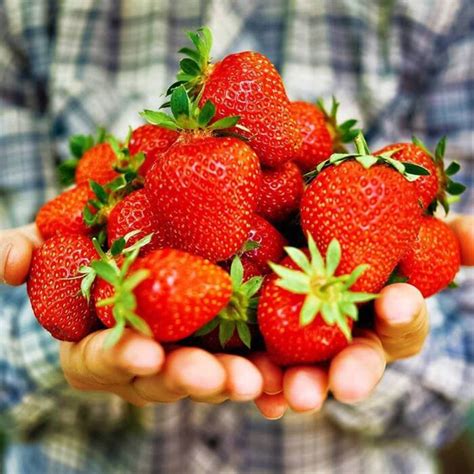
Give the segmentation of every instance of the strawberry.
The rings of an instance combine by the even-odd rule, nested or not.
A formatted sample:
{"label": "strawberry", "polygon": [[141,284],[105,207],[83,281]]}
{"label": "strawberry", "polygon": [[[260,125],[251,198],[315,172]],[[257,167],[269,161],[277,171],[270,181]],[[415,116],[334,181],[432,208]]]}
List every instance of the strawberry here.
{"label": "strawberry", "polygon": [[346,152],[343,143],[351,141],[355,138],[356,132],[352,128],[356,122],[355,120],[349,120],[340,125],[337,124],[337,110],[340,104],[333,98],[331,113],[327,112],[321,99],[315,104],[301,101],[291,102],[291,110],[296,120],[303,139],[303,143],[295,160],[304,173],[312,170],[320,163],[330,157],[333,152]]}
{"label": "strawberry", "polygon": [[212,45],[212,36],[208,27],[188,34],[196,49],[184,48],[179,51],[187,56],[180,62],[181,68],[177,76],[178,84],[185,83],[186,88],[196,96],[201,96],[201,106],[210,100],[216,105],[216,120],[231,115],[238,115],[240,119],[238,132],[247,138],[251,147],[255,150],[263,165],[270,167],[278,166],[295,157],[301,144],[301,136],[295,120],[291,114],[290,105],[281,77],[269,59],[257,52],[247,51],[229,55],[215,64],[210,64],[210,52]]}
{"label": "strawberry", "polygon": [[398,270],[401,275],[406,278],[408,283],[412,284],[420,290],[424,297],[429,297],[442,290],[452,283],[456,274],[460,268],[460,245],[455,234],[447,224],[431,216],[424,216],[417,238],[400,262]]}
{"label": "strawberry", "polygon": [[[342,247],[342,259],[338,270],[343,274],[351,273],[359,264],[368,264],[369,268],[355,285],[354,291],[361,287],[370,292],[378,292],[386,282],[400,259],[404,255],[415,238],[421,223],[421,209],[415,189],[408,180],[416,177],[406,171],[405,166],[387,156],[371,156],[361,133],[355,140],[358,153],[349,155],[336,155],[330,160],[319,165],[319,173],[306,190],[301,202],[301,219],[304,232],[311,233],[320,249],[324,252],[333,238],[337,239]],[[411,164],[410,169],[412,173],[426,173],[424,169]]]}
{"label": "strawberry", "polygon": [[108,216],[107,228],[107,232],[109,247],[116,240],[132,231],[138,231],[127,243],[132,245],[147,235],[153,233],[152,242],[142,249],[142,255],[158,249],[167,247],[167,239],[164,231],[165,227],[159,218],[159,214],[153,212],[148,196],[145,190],[141,189],[133,192],[127,196],[115,206]]}
{"label": "strawberry", "polygon": [[87,150],[78,162],[76,170],[76,184],[88,183],[91,179],[102,185],[114,180],[118,175],[114,168],[117,161],[117,157],[110,143],[100,143]]}
{"label": "strawberry", "polygon": [[215,130],[234,126],[238,119],[234,117],[228,117],[208,125],[214,114],[214,107],[210,101],[200,110],[195,103],[190,102],[184,87],[180,86],[174,90],[171,99],[173,118],[161,112],[144,111],[143,116],[153,123],[181,131],[180,137],[173,146],[163,153],[162,158],[155,163],[147,175],[145,185],[152,205],[163,217],[169,230],[170,246],[216,261],[228,259],[238,251],[247,239],[256,205],[260,179],[260,171],[258,158],[251,148],[242,141],[233,137],[219,137],[212,134]]}
{"label": "strawberry", "polygon": [[202,258],[177,250],[169,249],[157,250],[135,261],[139,249],[138,247],[125,257],[120,269],[115,260],[108,258],[92,262],[91,267],[105,283],[98,280],[93,291],[93,295],[98,316],[108,326],[114,325],[115,329],[106,344],[111,345],[118,340],[127,324],[143,332],[151,334],[158,341],[177,341],[187,337],[214,318],[229,302],[232,291],[231,279],[223,269]]}
{"label": "strawberry", "polygon": [[280,222],[285,220],[293,213],[298,210],[301,198],[304,188],[303,179],[298,166],[292,162],[287,162],[278,168],[271,170],[262,170],[262,179],[258,198],[257,213],[266,219],[272,222]]}
{"label": "strawberry", "polygon": [[34,313],[40,324],[57,339],[68,341],[78,341],[99,327],[99,322],[95,314],[92,304],[81,293],[81,288],[88,280],[87,276],[81,275],[80,269],[90,263],[97,255],[92,243],[87,237],[80,235],[58,235],[49,239],[39,248],[34,251],[27,286],[28,293]]}
{"label": "strawberry", "polygon": [[280,261],[284,254],[284,247],[287,243],[285,238],[269,222],[257,215],[254,215],[250,232],[249,231],[248,240],[258,245],[255,249],[245,252],[242,257],[242,262],[249,262],[255,265],[263,275],[271,271],[268,265],[268,261]]}
{"label": "strawberry", "polygon": [[266,279],[258,306],[258,322],[269,354],[275,362],[281,365],[288,365],[319,362],[333,357],[348,344],[351,338],[351,328],[358,315],[357,303],[367,302],[377,296],[369,293],[357,293],[352,291],[353,285],[366,269],[367,265],[360,265],[350,274],[335,274],[341,259],[341,247],[336,239],[332,240],[327,249],[325,262],[312,238],[308,233],[308,249],[287,248],[289,257],[283,260],[280,265],[271,264],[275,274]]}
{"label": "strawberry", "polygon": [[420,140],[414,137],[412,143],[399,143],[388,145],[380,150],[375,154],[381,154],[396,151],[390,155],[392,158],[402,162],[418,165],[423,167],[430,172],[428,175],[422,176],[414,182],[414,185],[424,208],[433,213],[436,209],[438,202],[442,205],[447,214],[449,211],[449,200],[447,195],[459,196],[465,189],[465,185],[453,181],[451,177],[459,171],[460,167],[457,162],[452,162],[445,170],[444,165],[444,157],[446,142],[444,136],[439,142],[433,155]]}
{"label": "strawberry", "polygon": [[178,133],[175,131],[149,124],[145,124],[133,130],[128,145],[129,151],[132,156],[140,152],[143,152],[145,156],[145,160],[140,169],[140,174],[145,177],[146,175],[158,157],[174,143],[178,137]]}
{"label": "strawberry", "polygon": [[41,207],[36,218],[36,223],[40,233],[44,239],[48,239],[53,236],[63,234],[81,234],[85,235],[90,234],[92,229],[85,224],[83,217],[83,211],[88,201],[95,196],[88,184],[81,184],[59,195]]}

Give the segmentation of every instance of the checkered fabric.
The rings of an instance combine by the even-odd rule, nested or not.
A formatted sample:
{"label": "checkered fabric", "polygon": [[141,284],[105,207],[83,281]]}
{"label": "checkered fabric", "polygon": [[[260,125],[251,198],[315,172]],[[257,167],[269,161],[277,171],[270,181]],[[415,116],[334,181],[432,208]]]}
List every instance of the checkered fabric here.
{"label": "checkered fabric", "polygon": [[[208,1],[186,0],[0,0],[0,229],[31,222],[39,206],[57,192],[55,165],[67,156],[67,137],[73,133],[91,132],[101,123],[123,136],[129,124],[139,124],[138,111],[161,104],[163,92],[177,69],[176,50],[184,44],[184,32],[208,24],[215,35],[214,58],[243,49],[257,49],[268,56],[280,68],[292,99],[337,96],[341,103],[341,119],[355,116],[365,128],[371,146],[408,139],[413,131],[431,146],[443,133],[448,136],[448,156],[463,163],[463,182],[471,187],[458,209],[473,211],[472,181],[474,84],[473,55],[474,33],[474,3],[470,0],[222,0]],[[113,396],[80,394],[67,387],[58,365],[58,343],[37,325],[23,288],[0,288],[0,428],[10,436],[3,463],[6,473],[339,473],[428,473],[436,470],[431,451],[459,431],[474,388],[474,316],[472,294],[473,274],[466,271],[460,276],[461,290],[429,300],[433,328],[422,355],[391,365],[370,400],[351,407],[330,400],[318,415],[288,415],[279,421],[265,421],[251,404],[226,403],[218,407],[186,402],[135,410]]]}

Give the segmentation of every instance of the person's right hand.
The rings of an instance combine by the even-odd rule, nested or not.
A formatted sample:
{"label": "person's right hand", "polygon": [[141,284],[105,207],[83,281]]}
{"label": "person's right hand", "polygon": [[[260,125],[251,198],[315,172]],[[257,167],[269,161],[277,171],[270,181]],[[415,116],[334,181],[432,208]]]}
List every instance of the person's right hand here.
{"label": "person's right hand", "polygon": [[[261,374],[254,364],[245,358],[226,354],[214,355],[200,349],[188,347],[174,348],[166,353],[163,347],[153,340],[127,329],[121,341],[110,350],[104,350],[103,341],[110,330],[103,330],[91,334],[78,343],[61,343],[60,355],[62,368],[67,381],[76,389],[88,391],[100,391],[113,393],[132,403],[140,406],[155,402],[172,402],[188,396],[195,400],[212,403],[218,403],[229,399],[237,401],[253,400],[260,395],[263,383]],[[0,281],[13,285],[18,285],[24,282],[27,277],[34,247],[42,243],[35,224],[24,227],[0,232]]]}

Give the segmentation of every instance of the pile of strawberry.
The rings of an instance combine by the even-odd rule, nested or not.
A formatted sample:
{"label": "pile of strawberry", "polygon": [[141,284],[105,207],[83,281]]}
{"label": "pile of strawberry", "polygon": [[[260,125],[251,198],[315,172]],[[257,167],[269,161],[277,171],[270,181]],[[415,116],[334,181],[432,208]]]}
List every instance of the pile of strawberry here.
{"label": "pile of strawberry", "polygon": [[[70,143],[73,158],[61,166],[62,177],[74,186],[43,206],[35,220],[45,242],[34,254],[27,290],[38,322],[58,340],[78,341],[99,328],[113,327],[106,344],[117,343],[127,325],[160,341],[199,345],[215,352],[266,349],[277,363],[284,365],[330,359],[348,343],[361,306],[368,304],[388,282],[406,280],[428,297],[451,284],[460,266],[460,247],[449,226],[432,216],[438,202],[448,210],[449,195],[458,196],[465,188],[450,178],[460,167],[454,162],[443,168],[444,138],[432,155],[421,142],[391,144],[371,154],[362,133],[354,130],[355,120],[336,125],[337,102],[328,114],[321,103],[290,102],[278,72],[266,57],[256,51],[231,54],[215,64],[210,61],[211,34],[205,27],[189,35],[194,47],[180,50],[183,55],[176,81],[168,91],[169,101],[158,111],[144,111],[141,115],[149,123],[134,129],[122,143],[102,130],[98,137],[74,136]],[[355,151],[350,154],[342,144],[354,139]]]}

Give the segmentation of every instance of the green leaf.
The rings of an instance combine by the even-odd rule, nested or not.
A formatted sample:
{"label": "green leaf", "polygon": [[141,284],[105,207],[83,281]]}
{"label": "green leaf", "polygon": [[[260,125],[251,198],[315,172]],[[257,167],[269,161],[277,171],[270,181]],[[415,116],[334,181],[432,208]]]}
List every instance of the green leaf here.
{"label": "green leaf", "polygon": [[447,192],[452,195],[456,196],[460,195],[466,190],[466,186],[460,183],[452,181],[453,180],[448,180],[448,182],[446,188]]}
{"label": "green leaf", "polygon": [[348,290],[360,277],[369,267],[369,265],[367,264],[361,264],[353,270],[353,271],[345,282],[345,286]]}
{"label": "green leaf", "polygon": [[75,157],[64,161],[58,165],[58,174],[59,180],[61,184],[67,186],[73,184],[75,181],[75,176],[77,165],[79,161]]}
{"label": "green leaf", "polygon": [[367,293],[361,292],[348,292],[350,293],[346,293],[343,297],[344,302],[357,303],[362,303],[370,301],[377,298],[379,296],[376,294]]}
{"label": "green leaf", "polygon": [[251,333],[248,326],[245,322],[241,321],[237,321],[236,326],[239,338],[243,342],[246,347],[250,349],[251,347]]}
{"label": "green leaf", "polygon": [[257,241],[247,240],[244,245],[240,251],[241,256],[242,255],[246,253],[257,249],[260,247],[260,243],[256,242]]}
{"label": "green leaf", "polygon": [[297,294],[308,294],[311,290],[309,280],[308,282],[304,282],[289,280],[284,280],[280,279],[276,281],[276,285],[292,293]]}
{"label": "green leaf", "polygon": [[113,256],[117,256],[121,254],[125,247],[126,243],[125,239],[126,238],[122,237],[113,242],[110,251],[112,255]]}
{"label": "green leaf", "polygon": [[368,169],[379,161],[375,156],[370,155],[360,155],[355,158],[356,161],[362,165],[365,169]]}
{"label": "green leaf", "polygon": [[94,225],[95,225],[96,220],[96,216],[92,212],[87,203],[83,210],[83,218],[86,225],[90,227]]}
{"label": "green leaf", "polygon": [[313,238],[308,231],[308,248],[310,253],[312,269],[319,275],[325,274],[324,261],[319,251]]}
{"label": "green leaf", "polygon": [[454,281],[453,281],[449,283],[448,286],[449,289],[454,289],[459,288],[459,285]]}
{"label": "green leaf", "polygon": [[349,119],[341,124],[340,126],[339,124],[339,129],[343,132],[345,132],[352,128],[357,122],[357,120],[353,119]]}
{"label": "green leaf", "polygon": [[128,315],[127,313],[126,319],[130,326],[131,326],[139,332],[145,335],[145,336],[152,337],[153,334],[151,329],[147,322],[137,315],[133,313],[129,313]]}
{"label": "green leaf", "polygon": [[127,278],[123,284],[123,289],[127,291],[131,291],[142,282],[150,276],[150,270],[144,269],[140,269],[135,272]]}
{"label": "green leaf", "polygon": [[177,119],[182,116],[189,117],[190,113],[190,102],[185,86],[181,85],[174,90],[171,96],[171,110],[176,120]]}
{"label": "green leaf", "polygon": [[285,247],[284,249],[294,263],[298,265],[305,273],[310,274],[312,270],[312,268],[308,258],[304,252],[297,248],[293,247]]}
{"label": "green leaf", "polygon": [[226,320],[221,320],[219,328],[219,340],[223,348],[228,341],[229,341],[233,334],[235,329],[235,323],[234,321]]}
{"label": "green leaf", "polygon": [[108,203],[109,197],[107,193],[104,188],[99,184],[93,180],[89,180],[90,187],[101,203],[106,204]]}
{"label": "green leaf", "polygon": [[341,331],[349,342],[352,338],[352,336],[351,331],[346,318],[343,314],[336,321],[336,323]]}
{"label": "green leaf", "polygon": [[243,280],[244,270],[240,257],[236,255],[231,263],[230,274],[232,282],[232,286],[234,290],[239,288],[241,285]]}
{"label": "green leaf", "polygon": [[114,268],[108,263],[104,261],[98,260],[91,262],[90,266],[94,269],[98,276],[109,283],[115,286],[119,283],[119,276]]}
{"label": "green leaf", "polygon": [[445,153],[446,143],[446,136],[443,136],[439,141],[436,147],[435,152],[435,157],[438,162],[442,162]]}
{"label": "green leaf", "polygon": [[401,163],[404,165],[405,169],[405,173],[406,173],[417,176],[425,176],[430,175],[430,172],[425,168],[419,165],[412,163],[406,162]]}
{"label": "green leaf", "polygon": [[219,120],[213,123],[209,128],[211,130],[220,130],[234,127],[236,125],[240,118],[240,116],[230,116]]}
{"label": "green leaf", "polygon": [[198,31],[202,33],[202,37],[204,41],[204,44],[207,50],[207,55],[208,55],[212,48],[213,41],[212,36],[211,30],[206,26],[202,27]]}
{"label": "green leaf", "polygon": [[178,53],[183,54],[190,57],[192,59],[197,63],[199,64],[201,59],[198,52],[192,49],[187,47],[184,47],[179,50],[178,49]]}
{"label": "green leaf", "polygon": [[339,304],[340,311],[345,315],[349,316],[351,319],[356,320],[358,319],[358,309],[356,305],[353,303],[343,302]]}
{"label": "green leaf", "polygon": [[216,110],[214,105],[211,100],[207,100],[200,112],[198,118],[198,123],[201,127],[205,127],[211,120],[213,118],[215,114],[215,110]]}
{"label": "green leaf", "polygon": [[183,72],[187,74],[193,75],[198,75],[202,72],[201,71],[199,64],[194,60],[190,58],[185,58],[180,61],[180,67]]}
{"label": "green leaf", "polygon": [[461,167],[459,163],[455,161],[454,161],[449,164],[450,165],[446,168],[445,172],[447,176],[451,176],[455,175],[459,171]]}
{"label": "green leaf", "polygon": [[333,276],[335,271],[340,263],[341,255],[341,248],[339,243],[335,238],[329,244],[326,256],[326,275],[329,277]]}
{"label": "green leaf", "polygon": [[[293,283],[299,285],[307,285],[309,288],[310,277],[304,273],[300,271],[288,268],[284,266],[276,264],[270,263],[270,266],[275,273],[286,283]],[[280,283],[280,280],[277,280],[277,283]]]}
{"label": "green leaf", "polygon": [[123,320],[119,320],[116,324],[114,328],[110,331],[106,338],[104,342],[104,347],[105,349],[109,349],[117,344],[118,342],[121,338],[123,334],[125,327],[125,321]]}
{"label": "green leaf", "polygon": [[150,233],[141,239],[136,242],[132,245],[129,246],[124,249],[124,253],[128,254],[135,251],[139,251],[140,250],[151,242],[153,237],[154,233]]}
{"label": "green leaf", "polygon": [[88,302],[90,301],[90,293],[91,289],[96,277],[96,273],[95,272],[92,268],[88,267],[82,267],[79,271],[85,275],[81,282],[81,294],[85,297]]}
{"label": "green leaf", "polygon": [[313,322],[315,318],[319,312],[322,304],[321,300],[312,294],[308,294],[308,296],[306,297],[300,312],[299,321],[300,326],[305,326]]}
{"label": "green leaf", "polygon": [[141,111],[140,116],[145,119],[148,123],[161,126],[173,130],[177,130],[178,127],[174,119],[165,113],[160,111],[146,110],[142,112]]}
{"label": "green leaf", "polygon": [[211,332],[218,326],[220,321],[219,317],[216,317],[202,327],[197,331],[193,334],[199,337],[207,334]]}
{"label": "green leaf", "polygon": [[426,145],[417,137],[413,135],[412,139],[412,143],[421,148],[424,152],[430,156],[432,156],[431,152],[427,149]]}
{"label": "green leaf", "polygon": [[337,304],[324,302],[321,307],[321,314],[324,320],[328,325],[332,325],[341,317],[339,309]]}
{"label": "green leaf", "polygon": [[69,146],[71,154],[76,158],[80,159],[87,150],[91,148],[94,144],[94,138],[89,135],[73,135],[69,140]]}
{"label": "green leaf", "polygon": [[264,278],[261,276],[254,276],[241,285],[240,291],[249,298],[255,295],[260,289],[262,285]]}

